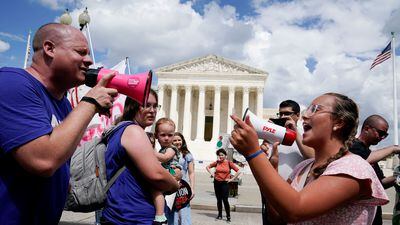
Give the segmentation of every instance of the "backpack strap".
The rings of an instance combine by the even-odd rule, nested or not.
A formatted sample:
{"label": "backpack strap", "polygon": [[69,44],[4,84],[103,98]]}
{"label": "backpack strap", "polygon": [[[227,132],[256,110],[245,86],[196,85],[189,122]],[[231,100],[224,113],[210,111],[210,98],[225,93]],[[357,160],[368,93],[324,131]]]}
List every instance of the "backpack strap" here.
{"label": "backpack strap", "polygon": [[121,122],[116,125],[111,126],[102,133],[102,142],[106,144],[107,146],[108,139],[117,129],[127,124],[136,124],[135,122],[131,121],[123,121]]}
{"label": "backpack strap", "polygon": [[[109,137],[119,128],[127,124],[129,125],[132,124],[136,124],[135,122],[131,121],[124,121],[122,122],[121,122],[116,125],[112,126],[104,131],[102,135],[102,142],[104,142],[107,146]],[[106,188],[105,186],[105,191],[106,193],[109,189],[126,168],[125,166],[124,166],[119,169],[107,183]]]}
{"label": "backpack strap", "polygon": [[127,168],[124,166],[118,170],[114,175],[107,183],[107,184],[105,188],[105,192],[107,192],[112,185],[122,173]]}

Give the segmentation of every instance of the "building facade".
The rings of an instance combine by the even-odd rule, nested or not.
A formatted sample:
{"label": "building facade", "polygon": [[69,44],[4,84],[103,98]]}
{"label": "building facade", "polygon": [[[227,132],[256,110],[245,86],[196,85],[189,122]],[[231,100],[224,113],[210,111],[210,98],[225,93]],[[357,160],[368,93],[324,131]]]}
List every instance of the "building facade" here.
{"label": "building facade", "polygon": [[221,134],[230,133],[234,125],[229,115],[234,114],[242,116],[247,107],[258,116],[263,117],[263,97],[264,87],[268,76],[267,72],[254,68],[214,55],[208,55],[208,56],[197,58],[183,62],[170,65],[155,70],[158,80],[158,88],[159,102],[161,108],[157,118],[168,117],[175,121],[178,131],[182,132],[188,144],[190,150],[198,160],[211,160],[215,159],[216,142]]}

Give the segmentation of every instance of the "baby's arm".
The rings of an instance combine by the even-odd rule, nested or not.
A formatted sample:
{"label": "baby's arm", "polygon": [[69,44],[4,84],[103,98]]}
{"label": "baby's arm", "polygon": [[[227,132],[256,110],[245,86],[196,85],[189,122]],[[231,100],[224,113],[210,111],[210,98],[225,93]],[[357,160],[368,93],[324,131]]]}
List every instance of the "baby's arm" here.
{"label": "baby's arm", "polygon": [[166,149],[165,153],[154,152],[156,153],[155,154],[158,160],[162,163],[167,162],[172,159],[175,155],[175,151],[171,148],[170,147]]}

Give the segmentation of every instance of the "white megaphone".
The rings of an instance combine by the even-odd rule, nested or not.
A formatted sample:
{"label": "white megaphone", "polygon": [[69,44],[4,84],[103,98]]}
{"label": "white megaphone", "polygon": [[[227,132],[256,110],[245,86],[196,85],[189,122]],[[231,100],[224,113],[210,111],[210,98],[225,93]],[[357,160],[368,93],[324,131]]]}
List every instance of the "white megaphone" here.
{"label": "white megaphone", "polygon": [[296,138],[296,132],[290,129],[286,129],[286,128],[269,122],[265,120],[263,120],[259,118],[247,108],[244,114],[243,119],[244,121],[248,115],[250,117],[249,118],[255,129],[259,138],[265,140],[266,140],[270,143],[279,142],[283,145],[291,146],[295,140]]}

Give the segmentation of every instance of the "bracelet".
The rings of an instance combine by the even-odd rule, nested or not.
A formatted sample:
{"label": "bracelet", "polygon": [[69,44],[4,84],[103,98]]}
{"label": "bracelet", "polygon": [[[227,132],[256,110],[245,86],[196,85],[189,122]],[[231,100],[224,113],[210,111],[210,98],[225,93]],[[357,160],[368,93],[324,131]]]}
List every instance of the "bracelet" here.
{"label": "bracelet", "polygon": [[92,104],[96,106],[96,110],[97,110],[99,114],[103,114],[109,117],[110,117],[110,109],[103,107],[99,104],[95,98],[85,96],[83,97],[82,97],[81,101],[84,101]]}
{"label": "bracelet", "polygon": [[264,151],[260,149],[259,150],[245,157],[246,161],[248,161],[248,162],[252,159],[263,153],[264,153]]}
{"label": "bracelet", "polygon": [[103,108],[97,101],[97,100],[91,97],[87,97],[85,96],[83,97],[82,97],[81,101],[87,102],[92,104],[95,105],[98,110],[102,109]]}

